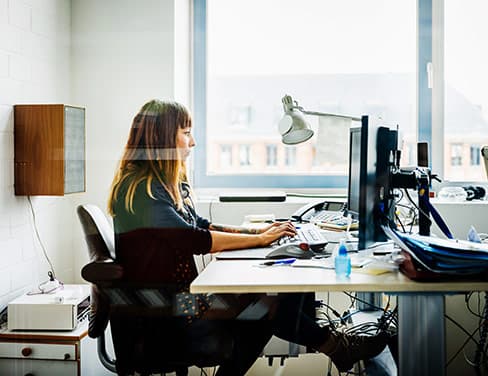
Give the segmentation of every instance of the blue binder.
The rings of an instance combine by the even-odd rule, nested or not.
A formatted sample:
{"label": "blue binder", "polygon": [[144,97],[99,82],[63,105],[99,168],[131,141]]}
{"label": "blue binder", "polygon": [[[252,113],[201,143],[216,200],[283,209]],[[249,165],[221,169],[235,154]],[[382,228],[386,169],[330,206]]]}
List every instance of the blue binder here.
{"label": "blue binder", "polygon": [[390,228],[385,227],[384,231],[392,240],[411,256],[414,260],[428,271],[441,274],[458,275],[473,275],[483,273],[488,271],[488,245],[477,243],[452,239],[441,239],[427,236],[403,234]]}

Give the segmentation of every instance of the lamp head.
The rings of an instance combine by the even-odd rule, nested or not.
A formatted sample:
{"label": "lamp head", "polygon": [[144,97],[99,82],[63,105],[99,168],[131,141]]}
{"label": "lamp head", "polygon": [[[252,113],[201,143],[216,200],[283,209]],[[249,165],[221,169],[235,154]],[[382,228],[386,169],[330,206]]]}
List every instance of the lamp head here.
{"label": "lamp head", "polygon": [[292,97],[286,94],[282,99],[283,107],[285,113],[278,126],[280,134],[282,135],[282,141],[284,144],[293,145],[306,141],[312,137],[314,133],[310,128],[304,117],[300,107],[295,103],[294,105]]}
{"label": "lamp head", "polygon": [[488,178],[488,146],[483,146],[481,149],[481,153],[484,163],[486,174]]}

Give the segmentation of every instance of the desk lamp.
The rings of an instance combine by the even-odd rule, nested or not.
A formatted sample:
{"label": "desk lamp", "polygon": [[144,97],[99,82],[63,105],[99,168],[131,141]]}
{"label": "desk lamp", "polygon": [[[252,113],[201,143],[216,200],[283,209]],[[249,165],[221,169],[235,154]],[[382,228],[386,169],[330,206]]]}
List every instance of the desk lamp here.
{"label": "desk lamp", "polygon": [[481,150],[481,153],[485,168],[485,171],[488,178],[488,146],[483,146]]}
{"label": "desk lamp", "polygon": [[312,111],[308,111],[299,106],[297,102],[293,100],[291,96],[285,95],[282,99],[283,107],[285,113],[278,126],[279,131],[282,136],[282,143],[289,145],[295,145],[306,141],[312,137],[314,133],[310,126],[303,115],[325,116],[349,119],[350,120],[361,121],[361,118]]}

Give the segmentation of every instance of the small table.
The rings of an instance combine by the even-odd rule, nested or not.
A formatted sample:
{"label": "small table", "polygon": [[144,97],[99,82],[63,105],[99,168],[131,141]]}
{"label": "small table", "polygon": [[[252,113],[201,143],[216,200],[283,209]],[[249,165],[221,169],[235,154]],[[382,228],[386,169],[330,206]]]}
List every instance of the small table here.
{"label": "small table", "polygon": [[386,292],[398,294],[399,373],[402,376],[428,376],[445,374],[445,356],[444,297],[445,293],[475,291],[488,291],[488,282],[479,281],[433,282],[415,282],[398,272],[387,273],[379,275],[370,275],[354,271],[348,280],[337,280],[334,270],[314,268],[301,268],[285,266],[262,268],[256,267],[260,260],[226,260],[211,262],[193,282],[190,287],[191,293],[273,293],[345,291],[354,292]]}
{"label": "small table", "polygon": [[88,320],[84,319],[73,331],[9,331],[4,324],[0,329],[0,375],[19,376],[31,375],[42,376],[61,376],[112,375],[114,374],[104,369],[97,357],[96,340],[88,338]]}

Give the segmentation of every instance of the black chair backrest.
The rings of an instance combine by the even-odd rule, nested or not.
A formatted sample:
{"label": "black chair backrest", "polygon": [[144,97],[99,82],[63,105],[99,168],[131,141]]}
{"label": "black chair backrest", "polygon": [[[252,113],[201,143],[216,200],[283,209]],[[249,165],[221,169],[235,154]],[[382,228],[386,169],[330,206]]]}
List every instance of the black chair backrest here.
{"label": "black chair backrest", "polygon": [[81,223],[85,234],[85,239],[87,243],[90,255],[90,260],[93,261],[109,258],[115,259],[114,231],[104,214],[98,206],[88,204],[78,206],[77,211]]}
{"label": "black chair backrest", "polygon": [[[97,338],[103,335],[109,320],[110,303],[105,295],[101,293],[97,284],[101,277],[110,280],[116,280],[121,278],[123,274],[122,268],[113,262],[115,255],[114,238],[113,231],[107,219],[101,210],[96,205],[79,205],[77,211],[83,230],[88,248],[91,263],[84,266],[81,273],[84,279],[92,283],[91,288],[91,308],[89,318],[89,329],[88,333],[90,337]],[[104,267],[99,267],[102,262]]]}
{"label": "black chair backrest", "polygon": [[[124,280],[124,270],[115,260],[114,232],[104,213],[95,205],[79,205],[77,211],[85,236],[91,262],[83,267],[81,272],[84,279],[92,283],[91,309],[88,335],[99,339],[99,357],[107,369],[115,370],[115,363],[118,372],[123,374],[135,371],[154,373],[177,371],[177,375],[187,374],[187,366],[192,365],[203,367],[213,366],[230,357],[233,346],[233,340],[228,330],[222,325],[211,325],[203,322],[192,330],[187,329],[186,316],[173,317],[173,299],[165,295],[166,285],[156,286],[151,282],[152,289],[142,284]],[[105,350],[100,348],[100,344],[109,320],[111,324],[113,342],[117,360],[111,365],[107,358]]]}

